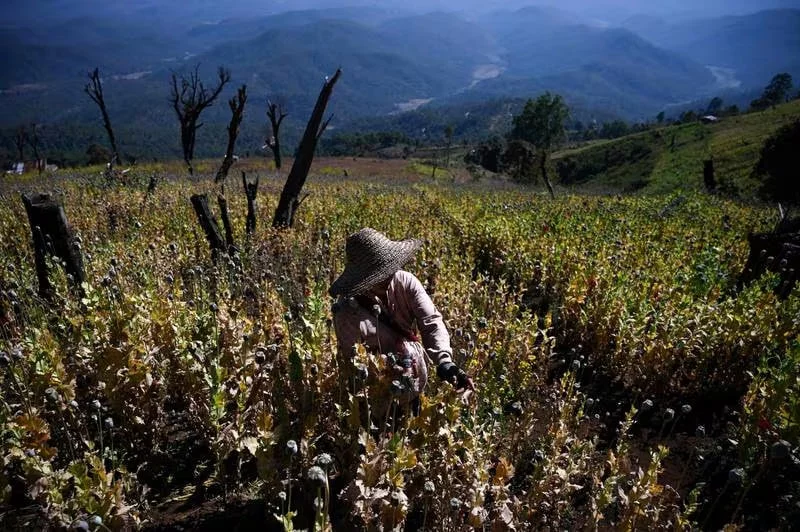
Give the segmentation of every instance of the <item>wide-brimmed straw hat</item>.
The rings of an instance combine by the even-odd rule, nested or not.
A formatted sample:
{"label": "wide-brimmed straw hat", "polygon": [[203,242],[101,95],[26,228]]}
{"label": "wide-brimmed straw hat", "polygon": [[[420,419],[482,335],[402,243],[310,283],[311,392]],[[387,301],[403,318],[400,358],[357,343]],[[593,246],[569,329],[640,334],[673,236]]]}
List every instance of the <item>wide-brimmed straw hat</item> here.
{"label": "wide-brimmed straw hat", "polygon": [[346,264],[343,272],[332,284],[329,291],[332,296],[342,295],[346,296],[357,295],[379,282],[386,280],[403,267],[420,247],[422,242],[415,239],[409,239],[401,241],[393,241],[378,231],[370,228],[364,228],[349,236],[346,241]]}

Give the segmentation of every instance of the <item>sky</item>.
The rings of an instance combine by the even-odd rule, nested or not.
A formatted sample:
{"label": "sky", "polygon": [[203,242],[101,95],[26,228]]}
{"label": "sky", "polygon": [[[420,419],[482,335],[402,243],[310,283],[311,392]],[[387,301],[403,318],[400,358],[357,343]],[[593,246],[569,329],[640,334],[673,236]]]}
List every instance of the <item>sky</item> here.
{"label": "sky", "polygon": [[[67,20],[72,17],[122,13],[126,15],[137,12],[186,13],[189,17],[225,18],[268,14],[282,11],[309,8],[324,8],[359,5],[393,9],[424,11],[444,10],[474,13],[494,9],[510,9],[531,5],[548,5],[614,23],[633,15],[642,14],[681,18],[739,14],[780,7],[800,8],[800,0],[539,0],[225,0],[1,0],[0,9],[4,21],[36,21]],[[0,27],[9,23],[1,22]]]}

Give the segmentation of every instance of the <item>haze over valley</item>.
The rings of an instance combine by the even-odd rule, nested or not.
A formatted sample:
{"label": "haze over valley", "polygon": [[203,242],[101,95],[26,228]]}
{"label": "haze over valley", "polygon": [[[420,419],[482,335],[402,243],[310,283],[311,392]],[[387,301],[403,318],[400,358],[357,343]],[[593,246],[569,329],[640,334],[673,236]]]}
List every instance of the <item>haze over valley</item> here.
{"label": "haze over valley", "polygon": [[[463,119],[472,106],[499,110],[548,90],[562,94],[581,120],[647,120],[659,112],[722,94],[728,102],[744,101],[766,84],[774,73],[786,71],[800,78],[800,13],[797,2],[706,2],[699,8],[694,2],[564,1],[557,8],[525,2],[248,2],[183,2],[147,0],[110,2],[53,0],[34,4],[12,0],[0,8],[6,22],[0,27],[0,40],[8,58],[0,75],[0,125],[6,132],[23,123],[39,123],[55,150],[88,143],[102,134],[94,106],[82,91],[88,71],[99,66],[106,87],[108,106],[126,152],[159,156],[177,155],[176,124],[167,103],[169,74],[185,72],[199,64],[202,76],[210,80],[220,64],[232,71],[228,93],[244,82],[253,102],[280,101],[290,113],[286,131],[290,138],[301,129],[323,80],[339,66],[345,72],[331,105],[335,129],[346,130],[368,123],[377,130],[392,127],[406,113],[432,113],[462,122],[455,135],[465,137],[499,120],[492,112],[472,113],[475,124]],[[220,152],[227,107],[219,104],[211,108],[197,144],[204,156]],[[247,113],[242,134],[243,144],[256,151],[263,142],[265,118],[254,108]],[[57,136],[68,131],[72,140],[59,147]]]}

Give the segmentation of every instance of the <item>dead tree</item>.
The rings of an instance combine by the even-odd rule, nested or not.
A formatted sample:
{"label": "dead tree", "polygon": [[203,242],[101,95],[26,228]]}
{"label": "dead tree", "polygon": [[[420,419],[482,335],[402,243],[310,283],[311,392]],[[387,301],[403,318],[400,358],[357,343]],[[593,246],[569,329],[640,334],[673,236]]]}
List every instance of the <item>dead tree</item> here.
{"label": "dead tree", "polygon": [[67,221],[64,210],[60,203],[47,194],[23,195],[22,200],[25,206],[32,233],[33,241],[35,265],[39,286],[39,295],[48,300],[55,294],[49,279],[48,256],[57,258],[63,261],[70,285],[79,292],[82,292],[81,285],[85,279],[82,256],[79,243]]}
{"label": "dead tree", "polygon": [[254,183],[249,183],[244,171],[242,171],[242,181],[247,200],[246,234],[251,235],[255,232],[256,224],[256,201],[259,182],[259,178],[257,176]]}
{"label": "dead tree", "polygon": [[29,142],[34,152],[35,163],[39,174],[41,175],[45,168],[46,162],[42,160],[39,151],[39,142],[37,128],[37,124],[33,123],[31,126],[31,135],[29,139]]}
{"label": "dead tree", "polygon": [[311,166],[318,141],[331,121],[332,116],[323,122],[323,116],[334,87],[341,74],[341,69],[337,69],[333,77],[326,79],[306,128],[298,149],[297,154],[279,200],[272,223],[273,227],[279,228],[292,227],[295,213],[302,201],[300,195]]}
{"label": "dead tree", "polygon": [[717,183],[715,176],[715,171],[713,158],[704,161],[704,183],[706,188],[708,192],[712,192],[716,190]]}
{"label": "dead tree", "polygon": [[222,194],[218,194],[218,203],[225,233],[225,241],[227,253],[232,256],[236,253],[236,249],[234,241],[232,225],[230,221],[226,198]]}
{"label": "dead tree", "polygon": [[287,114],[283,112],[281,106],[268,101],[267,115],[270,121],[272,134],[268,140],[267,138],[266,146],[270,148],[273,154],[276,169],[280,171],[282,162],[281,157],[281,150],[279,136],[279,132],[281,125]]}
{"label": "dead tree", "polygon": [[112,157],[111,164],[117,163],[121,162],[115,138],[103,93],[102,83],[98,68],[88,74],[90,82],[85,85],[84,89],[87,94],[98,106],[101,112],[104,126],[108,135],[112,150]]}
{"label": "dead tree", "polygon": [[213,215],[208,204],[208,197],[204,194],[200,195],[196,194],[191,197],[191,201],[199,222],[206,235],[212,255],[212,260],[216,263],[219,257],[220,253],[227,254],[227,246],[220,230],[219,225]]}
{"label": "dead tree", "polygon": [[207,88],[199,78],[199,65],[196,65],[188,79],[182,76],[179,84],[177,76],[174,72],[171,77],[172,82],[170,100],[180,123],[182,152],[190,174],[193,175],[193,168],[192,163],[194,152],[197,131],[203,124],[198,122],[200,115],[204,110],[212,105],[230,79],[230,72],[222,67],[218,68],[218,85],[212,89]]}
{"label": "dead tree", "polygon": [[20,125],[17,129],[15,133],[14,140],[17,151],[17,162],[24,162],[24,150],[25,146],[28,142],[28,137],[27,132],[24,126]]}
{"label": "dead tree", "polygon": [[242,123],[245,104],[247,100],[246,85],[242,85],[237,92],[237,96],[230,99],[229,104],[232,114],[230,123],[228,127],[228,143],[225,156],[215,178],[215,183],[223,182],[227,177],[229,171],[234,161],[234,151],[236,140],[238,136],[241,123]]}

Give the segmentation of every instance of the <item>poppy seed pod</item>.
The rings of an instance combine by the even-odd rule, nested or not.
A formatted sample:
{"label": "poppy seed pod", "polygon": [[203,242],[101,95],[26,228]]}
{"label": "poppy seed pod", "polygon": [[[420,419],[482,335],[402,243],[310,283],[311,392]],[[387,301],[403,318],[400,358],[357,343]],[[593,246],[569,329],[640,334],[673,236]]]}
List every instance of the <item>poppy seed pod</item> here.
{"label": "poppy seed pod", "polygon": [[744,469],[740,468],[736,468],[729,471],[728,477],[728,481],[732,484],[737,485],[741,485],[744,480],[745,474]]}
{"label": "poppy seed pod", "polygon": [[391,384],[391,393],[396,396],[401,395],[405,389],[405,387],[398,380],[394,380]]}
{"label": "poppy seed pod", "polygon": [[333,462],[332,457],[327,453],[322,453],[315,458],[315,465],[325,468],[329,467]]}
{"label": "poppy seed pod", "polygon": [[298,447],[296,441],[294,440],[289,440],[286,444],[286,449],[287,453],[291,456],[295,455],[298,451]]}
{"label": "poppy seed pod", "polygon": [[787,458],[791,455],[791,444],[787,441],[781,440],[771,445],[770,450],[770,454],[773,459],[779,460],[783,460]]}
{"label": "poppy seed pod", "polygon": [[324,484],[327,480],[327,476],[323,469],[318,466],[312,466],[307,472],[307,479],[315,483]]}

